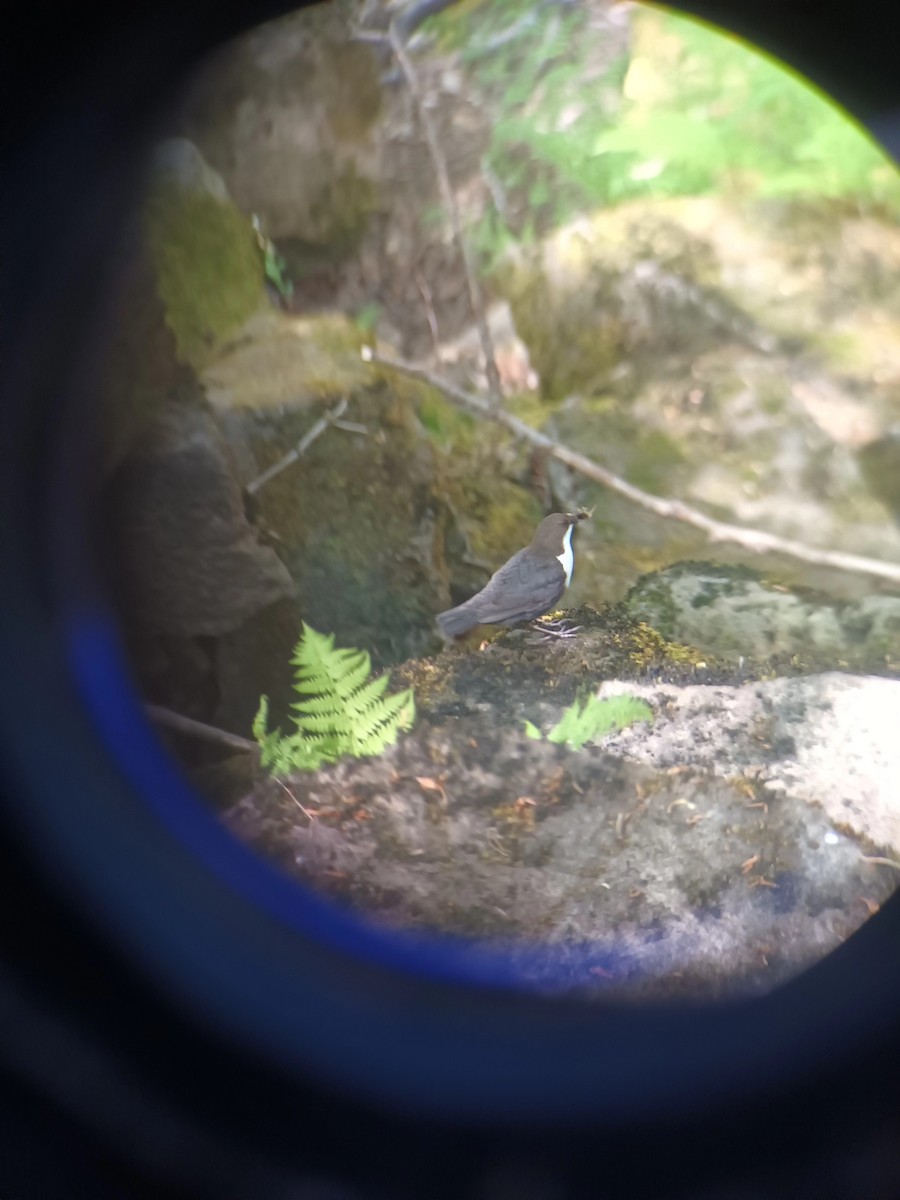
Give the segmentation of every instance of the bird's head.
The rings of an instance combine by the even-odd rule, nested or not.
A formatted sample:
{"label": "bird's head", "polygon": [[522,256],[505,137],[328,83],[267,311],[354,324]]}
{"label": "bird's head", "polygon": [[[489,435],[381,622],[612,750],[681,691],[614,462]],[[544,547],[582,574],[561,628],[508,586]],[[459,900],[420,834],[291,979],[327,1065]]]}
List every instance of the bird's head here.
{"label": "bird's head", "polygon": [[575,513],[553,513],[543,519],[536,530],[532,543],[532,547],[543,552],[552,553],[554,557],[558,556],[564,547],[567,531],[581,521],[588,518],[591,514],[585,510],[580,510]]}

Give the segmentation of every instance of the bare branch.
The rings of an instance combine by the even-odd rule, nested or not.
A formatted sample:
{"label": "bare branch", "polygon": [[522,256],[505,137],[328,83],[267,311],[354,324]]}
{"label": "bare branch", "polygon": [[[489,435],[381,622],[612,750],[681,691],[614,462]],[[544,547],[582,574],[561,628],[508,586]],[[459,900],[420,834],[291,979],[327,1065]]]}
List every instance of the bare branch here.
{"label": "bare branch", "polygon": [[238,751],[256,752],[260,749],[256,742],[187,717],[160,706],[147,703],[144,707],[146,715],[155,723],[178,732],[207,741],[216,743]]}
{"label": "bare branch", "polygon": [[549,437],[480,396],[469,392],[414,364],[382,356],[365,347],[362,354],[365,360],[420,380],[437,389],[455,403],[473,413],[502,425],[517,437],[540,449],[573,470],[660,517],[680,521],[704,532],[711,541],[736,544],[757,553],[777,553],[814,565],[873,577],[900,585],[900,565],[842,552],[823,550],[764,531],[732,525],[711,518],[681,501],[664,499],[642,491],[586,456]]}
{"label": "bare branch", "polygon": [[502,389],[491,336],[473,262],[464,234],[446,162],[431,114],[423,96],[416,73],[405,48],[403,30],[398,17],[389,26],[390,44],[416,107],[437,178],[442,203],[450,221],[454,240],[459,251],[464,268],[473,316],[477,326],[483,354],[490,395],[494,405],[499,407],[502,400]]}
{"label": "bare branch", "polygon": [[396,21],[400,35],[404,41],[408,41],[412,33],[428,18],[439,13],[457,1],[455,0],[417,0],[396,16]]}
{"label": "bare branch", "polygon": [[425,305],[428,322],[432,340],[432,344],[435,360],[440,361],[440,343],[439,330],[436,315],[434,311],[431,290],[425,278],[417,268],[414,275],[416,284]]}
{"label": "bare branch", "polygon": [[351,40],[357,42],[386,48],[389,44],[389,40],[386,34],[377,31],[373,31],[357,28],[352,31],[351,36]]}
{"label": "bare branch", "polygon": [[314,423],[293,449],[245,487],[248,494],[253,495],[280,473],[299,459],[314,442],[332,424],[336,423],[346,409],[348,401],[343,397],[334,408]]}
{"label": "bare branch", "polygon": [[499,177],[490,165],[487,154],[482,157],[481,164],[482,176],[491,196],[496,212],[503,222],[508,226],[510,222],[509,206],[505,189]]}
{"label": "bare branch", "polygon": [[338,419],[332,419],[331,423],[334,427],[344,431],[358,434],[367,435],[369,431],[368,427],[361,423]]}
{"label": "bare branch", "polygon": [[887,857],[861,855],[861,861],[875,865],[885,865],[900,870],[900,861],[895,860]]}

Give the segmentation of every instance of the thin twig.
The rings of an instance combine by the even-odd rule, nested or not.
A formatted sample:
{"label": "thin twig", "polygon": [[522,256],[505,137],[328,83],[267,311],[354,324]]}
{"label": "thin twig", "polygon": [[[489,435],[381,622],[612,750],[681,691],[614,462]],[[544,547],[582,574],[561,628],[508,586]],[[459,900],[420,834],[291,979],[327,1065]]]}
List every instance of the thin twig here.
{"label": "thin twig", "polygon": [[144,707],[146,714],[154,723],[199,739],[216,743],[238,751],[255,752],[259,750],[258,743],[187,717],[160,706],[147,703]]}
{"label": "thin twig", "polygon": [[308,811],[289,788],[277,777],[273,777],[278,785],[284,790],[310,822],[311,825],[316,819],[316,816]]}
{"label": "thin twig", "polygon": [[420,380],[440,391],[455,403],[471,412],[504,426],[517,437],[537,447],[575,471],[662,518],[680,521],[703,531],[711,541],[734,543],[757,553],[779,553],[810,564],[873,577],[900,584],[900,565],[837,551],[822,550],[761,530],[736,526],[712,519],[681,501],[664,499],[642,491],[586,456],[547,436],[480,396],[466,391],[430,371],[411,363],[382,356],[364,346],[362,353],[363,359]]}
{"label": "thin twig", "polygon": [[421,272],[417,269],[414,276],[416,284],[425,305],[426,314],[431,334],[433,350],[436,362],[440,360],[440,338],[436,315],[434,311],[431,289]]}
{"label": "thin twig", "polygon": [[346,409],[348,401],[343,397],[332,410],[316,421],[303,437],[298,442],[295,447],[269,468],[245,487],[248,494],[254,494],[289,466],[296,462],[325,430],[339,419]]}
{"label": "thin twig", "polygon": [[342,430],[348,432],[367,435],[369,431],[368,427],[364,424],[355,422],[338,419],[332,419],[331,423],[334,427]]}
{"label": "thin twig", "polygon": [[888,866],[900,870],[900,861],[895,860],[887,857],[877,856],[868,856],[861,856],[862,861],[871,864]]}
{"label": "thin twig", "polygon": [[386,34],[378,31],[373,31],[356,28],[351,32],[351,40],[356,42],[386,47],[389,45],[389,40]]}
{"label": "thin twig", "polygon": [[490,165],[487,154],[481,159],[481,170],[483,179],[492,199],[497,214],[505,224],[509,226],[509,208],[505,189],[499,177]]}
{"label": "thin twig", "polygon": [[463,231],[458,208],[450,180],[446,162],[432,117],[421,91],[416,73],[406,51],[399,19],[395,18],[389,28],[390,44],[415,104],[435,171],[443,205],[451,223],[452,233],[463,263],[473,316],[477,327],[485,364],[489,392],[494,406],[499,407],[502,400],[502,388],[491,335],[473,262]]}

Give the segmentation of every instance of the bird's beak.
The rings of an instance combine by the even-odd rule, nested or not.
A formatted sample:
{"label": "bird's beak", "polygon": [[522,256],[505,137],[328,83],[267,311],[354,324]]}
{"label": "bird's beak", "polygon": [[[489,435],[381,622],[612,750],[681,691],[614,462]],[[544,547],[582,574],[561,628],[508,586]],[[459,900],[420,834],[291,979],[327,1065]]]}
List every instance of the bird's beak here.
{"label": "bird's beak", "polygon": [[594,506],[590,510],[582,509],[573,514],[567,514],[569,524],[574,525],[581,521],[589,519],[592,517],[594,510]]}

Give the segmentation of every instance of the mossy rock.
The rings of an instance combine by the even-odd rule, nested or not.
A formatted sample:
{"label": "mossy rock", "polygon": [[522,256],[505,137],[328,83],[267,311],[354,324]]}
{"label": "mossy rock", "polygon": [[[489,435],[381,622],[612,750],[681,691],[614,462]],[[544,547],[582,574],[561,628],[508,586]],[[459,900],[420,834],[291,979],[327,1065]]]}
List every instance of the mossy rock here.
{"label": "mossy rock", "polygon": [[[433,614],[446,604],[448,591],[443,549],[446,506],[442,500],[434,453],[410,406],[376,380],[352,394],[346,416],[366,428],[365,434],[330,429],[310,446],[299,463],[276,476],[258,494],[262,523],[278,536],[281,552],[298,587],[298,616],[324,632],[336,632],[343,644],[366,647],[381,664],[422,650],[433,636]],[[278,461],[304,434],[322,409],[309,403],[247,427],[260,469]]]}
{"label": "mossy rock", "polygon": [[771,582],[749,567],[700,562],[683,562],[641,578],[630,591],[623,607],[632,618],[645,621],[664,638],[682,640],[723,659],[755,661],[781,671],[787,659],[795,670],[814,671],[848,668],[873,673],[895,672],[900,664],[900,596],[870,596],[847,604],[804,588],[791,589]]}
{"label": "mossy rock", "polygon": [[165,308],[166,322],[175,336],[179,361],[198,370],[210,362],[220,348],[262,304],[264,297],[264,264],[250,223],[228,198],[220,181],[205,165],[189,142],[179,142],[179,167],[162,171],[152,184],[144,212],[144,227],[157,278],[157,290]]}
{"label": "mossy rock", "polygon": [[614,279],[601,271],[586,265],[581,280],[571,287],[551,281],[540,264],[523,260],[514,267],[502,270],[496,280],[501,295],[508,300],[514,316],[516,328],[528,348],[530,359],[541,380],[543,396],[560,400],[573,391],[591,391],[601,387],[625,352],[625,327],[613,301]]}
{"label": "mossy rock", "polygon": [[203,382],[225,428],[245,486],[286,456],[323,415],[344,398],[350,429],[327,428],[302,455],[253,494],[261,526],[270,533],[297,586],[297,619],[337,635],[342,644],[367,648],[379,665],[430,649],[437,642],[434,614],[480,589],[494,569],[530,540],[543,512],[534,496],[519,481],[527,458],[511,456],[509,435],[457,410],[429,387],[363,361],[359,350],[366,336],[352,322],[335,315],[304,319],[274,312],[247,324],[244,337],[203,373]]}

